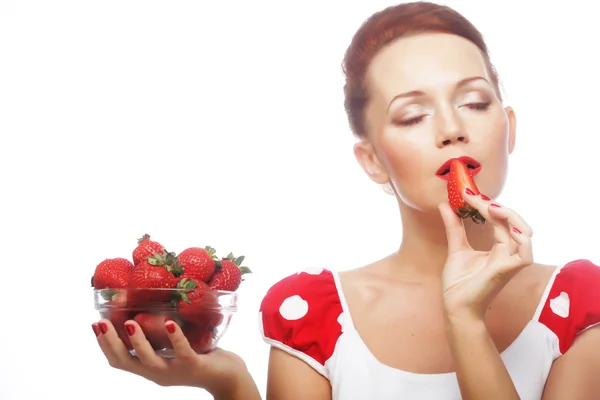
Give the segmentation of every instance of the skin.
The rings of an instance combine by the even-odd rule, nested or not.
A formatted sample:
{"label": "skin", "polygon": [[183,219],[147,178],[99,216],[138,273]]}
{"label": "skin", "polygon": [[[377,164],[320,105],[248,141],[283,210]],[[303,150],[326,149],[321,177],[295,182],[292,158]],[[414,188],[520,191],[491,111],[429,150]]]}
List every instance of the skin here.
{"label": "skin", "polygon": [[[460,220],[447,206],[446,182],[435,176],[437,170],[448,158],[467,155],[479,161],[483,169],[474,179],[482,193],[493,200],[500,194],[506,181],[508,161],[516,142],[516,117],[512,108],[503,106],[487,71],[483,56],[476,46],[461,37],[437,33],[416,35],[397,40],[382,50],[372,61],[367,74],[370,101],[366,113],[366,137],[354,146],[355,157],[368,177],[378,184],[389,185],[397,197],[404,236],[397,251],[367,266],[342,273],[341,280],[355,326],[364,342],[378,360],[390,367],[421,374],[456,372],[463,399],[518,399],[517,393],[499,356],[518,336],[532,317],[555,267],[533,263],[531,238],[533,231],[515,211],[480,196],[462,196],[489,221],[483,226]],[[138,327],[130,340],[140,355],[139,361],[130,357],[108,321],[101,321],[109,328],[97,338],[111,365],[146,377],[162,385],[183,385],[204,387],[220,399],[260,399],[258,392],[242,361],[233,354],[221,350],[204,356],[195,356],[180,331],[170,334],[181,357],[180,361],[166,361],[154,356]],[[600,329],[593,328],[580,335],[569,351],[554,363],[545,390],[543,400],[565,399],[582,400],[600,396],[600,383],[593,373],[600,368]],[[315,399],[326,400],[332,398],[329,382],[302,361],[273,347],[270,353],[267,398],[277,400]],[[414,350],[429,348],[427,355]]]}
{"label": "skin", "polygon": [[[533,264],[531,240],[533,231],[517,213],[505,207],[490,207],[493,202],[464,194],[465,200],[480,211],[489,222],[483,226],[461,221],[446,207],[446,182],[434,175],[442,163],[455,156],[468,155],[482,163],[482,171],[474,178],[478,188],[489,198],[497,198],[506,182],[508,160],[516,144],[516,117],[513,109],[503,106],[493,85],[482,54],[474,44],[462,38],[444,34],[422,34],[400,39],[384,49],[373,59],[367,74],[367,84],[370,100],[366,113],[366,138],[355,145],[355,158],[372,181],[391,186],[398,202],[404,235],[399,248],[395,253],[362,268],[341,273],[342,284],[357,331],[376,358],[390,367],[422,374],[456,372],[463,399],[517,399],[518,395],[499,356],[518,336],[532,317],[555,267]],[[591,329],[580,336],[568,352],[555,362],[546,385],[543,400],[593,398],[600,395],[600,386],[592,373],[600,367],[600,329]],[[272,349],[269,371],[269,398],[283,400],[307,398],[331,399],[331,389],[327,380],[281,351]],[[414,349],[431,349],[426,356]],[[523,233],[513,232],[515,226]]]}

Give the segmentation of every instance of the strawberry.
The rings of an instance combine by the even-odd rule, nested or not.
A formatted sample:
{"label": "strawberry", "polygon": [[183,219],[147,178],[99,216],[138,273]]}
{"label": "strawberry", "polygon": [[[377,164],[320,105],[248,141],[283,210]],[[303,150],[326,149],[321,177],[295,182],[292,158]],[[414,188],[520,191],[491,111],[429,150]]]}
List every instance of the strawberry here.
{"label": "strawberry", "polygon": [[135,313],[127,309],[127,291],[116,291],[112,293],[106,292],[102,294],[109,298],[108,302],[104,303],[102,311],[100,313],[101,318],[109,320],[113,325],[118,335],[128,350],[132,350],[133,348],[128,335],[125,330],[124,324],[125,322],[134,318]]}
{"label": "strawberry", "polygon": [[150,239],[150,235],[144,234],[138,241],[137,247],[133,250],[132,257],[134,265],[138,265],[142,261],[146,260],[148,257],[152,257],[156,255],[163,255],[167,253],[163,246],[159,243]]}
{"label": "strawberry", "polygon": [[208,282],[212,276],[216,268],[215,259],[215,249],[209,246],[205,247],[206,248],[194,247],[188,248],[179,253],[177,257],[178,261],[178,265],[182,268],[183,272],[182,277],[197,281]]}
{"label": "strawberry", "polygon": [[[174,257],[173,253],[167,253],[166,257],[148,257],[147,260],[141,262],[132,269],[129,281],[128,287],[135,289],[174,289],[177,285],[178,280],[172,272],[174,270],[173,263]],[[131,291],[130,296],[135,298],[130,300],[135,304],[153,301],[170,301],[171,292],[166,291],[155,291],[151,290],[145,291],[137,291]]]}
{"label": "strawberry", "polygon": [[107,259],[99,263],[96,267],[91,283],[95,289],[116,288],[125,288],[128,284],[130,274],[134,266],[129,260],[122,258],[110,258],[112,259]]}
{"label": "strawberry", "polygon": [[460,159],[454,159],[451,163],[447,187],[448,195],[448,199],[451,207],[456,214],[463,219],[470,218],[477,224],[481,224],[485,223],[485,219],[479,212],[464,201],[462,194],[465,189],[470,189],[475,195],[479,195],[480,193],[466,164],[464,164]]}
{"label": "strawberry", "polygon": [[167,348],[172,348],[172,346],[165,327],[165,323],[168,321],[174,321],[177,323],[176,319],[172,317],[167,313],[152,314],[143,312],[136,315],[134,319],[140,326],[144,334],[154,350],[157,350]]}
{"label": "strawberry", "polygon": [[214,290],[233,291],[237,290],[243,280],[243,275],[247,273],[252,273],[248,267],[240,266],[244,259],[244,256],[234,257],[231,252],[227,257],[217,262],[215,273],[209,282],[209,287]]}
{"label": "strawberry", "polygon": [[182,319],[189,323],[199,326],[205,326],[214,327],[219,325],[224,318],[220,312],[220,306],[217,295],[214,291],[209,288],[207,284],[201,281],[195,281],[184,278],[178,284],[178,289],[184,289],[179,293],[180,299],[177,304],[179,315]]}
{"label": "strawberry", "polygon": [[190,345],[195,352],[201,354],[210,352],[213,348],[214,333],[212,329],[204,328],[202,329],[196,329],[190,330],[186,332],[186,337],[189,341]]}

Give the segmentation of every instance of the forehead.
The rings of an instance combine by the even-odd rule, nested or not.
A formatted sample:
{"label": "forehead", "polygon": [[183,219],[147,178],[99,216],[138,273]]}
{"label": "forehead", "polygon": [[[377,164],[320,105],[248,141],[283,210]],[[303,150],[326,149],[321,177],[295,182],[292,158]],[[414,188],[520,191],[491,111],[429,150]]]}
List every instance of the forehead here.
{"label": "forehead", "polygon": [[428,33],[405,37],[393,42],[381,50],[373,59],[367,72],[367,82],[374,95],[379,94],[388,99],[399,93],[414,90],[435,91],[453,84],[462,79],[473,76],[482,76],[490,79],[484,57],[478,47],[468,40],[458,36],[441,33]]}

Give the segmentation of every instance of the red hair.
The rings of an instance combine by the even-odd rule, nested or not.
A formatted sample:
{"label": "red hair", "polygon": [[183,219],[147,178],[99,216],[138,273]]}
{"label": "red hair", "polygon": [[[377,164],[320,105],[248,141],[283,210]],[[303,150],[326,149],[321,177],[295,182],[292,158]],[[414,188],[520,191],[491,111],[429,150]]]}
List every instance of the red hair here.
{"label": "red hair", "polygon": [[346,79],[344,87],[345,101],[345,107],[351,129],[356,136],[361,138],[365,136],[365,128],[364,113],[368,98],[365,76],[370,62],[377,53],[386,45],[404,36],[430,32],[447,33],[462,37],[470,41],[478,47],[484,56],[489,73],[498,95],[501,98],[498,75],[490,60],[488,49],[482,35],[476,27],[461,14],[449,7],[427,2],[411,2],[389,7],[376,13],[364,22],[354,36],[346,52],[343,62],[343,69]]}

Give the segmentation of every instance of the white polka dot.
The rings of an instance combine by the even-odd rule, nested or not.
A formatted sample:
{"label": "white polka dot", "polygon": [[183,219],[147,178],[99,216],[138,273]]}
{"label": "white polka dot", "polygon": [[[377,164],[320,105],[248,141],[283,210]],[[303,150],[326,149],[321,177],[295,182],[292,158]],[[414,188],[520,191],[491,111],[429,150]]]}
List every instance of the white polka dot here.
{"label": "white polka dot", "polygon": [[258,316],[258,322],[259,330],[262,336],[264,337],[264,333],[263,318],[262,312],[259,311]]}
{"label": "white polka dot", "polygon": [[319,275],[325,270],[322,268],[310,268],[306,269],[297,273],[298,275],[302,273],[306,273],[312,275]]}
{"label": "white polka dot", "polygon": [[569,296],[566,292],[562,292],[555,298],[550,300],[550,307],[553,312],[560,317],[565,318],[569,317],[570,309],[570,300]]}
{"label": "white polka dot", "polygon": [[344,332],[344,328],[345,318],[344,312],[343,312],[338,316],[337,321],[340,324],[342,333]]}
{"label": "white polka dot", "polygon": [[294,295],[284,300],[279,309],[279,311],[283,318],[287,320],[297,320],[304,317],[308,311],[308,303],[298,295]]}

